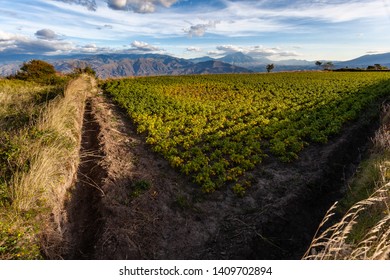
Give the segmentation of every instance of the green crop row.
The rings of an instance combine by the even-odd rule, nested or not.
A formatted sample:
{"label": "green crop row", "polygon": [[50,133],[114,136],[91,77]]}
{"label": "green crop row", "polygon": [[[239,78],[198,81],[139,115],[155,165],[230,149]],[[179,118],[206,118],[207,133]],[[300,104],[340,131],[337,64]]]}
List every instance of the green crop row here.
{"label": "green crop row", "polygon": [[175,77],[154,77],[108,81],[103,86],[104,90],[125,109],[137,126],[138,132],[146,134],[146,140],[156,152],[161,153],[172,165],[191,177],[206,192],[211,192],[228,182],[235,182],[233,189],[241,195],[250,181],[245,175],[247,171],[252,169],[271,153],[286,163],[298,158],[299,152],[310,142],[326,143],[329,137],[338,134],[344,125],[349,121],[355,120],[366,106],[390,92],[390,73],[353,73],[311,72],[309,73],[281,73],[269,75],[257,74],[185,76]]}

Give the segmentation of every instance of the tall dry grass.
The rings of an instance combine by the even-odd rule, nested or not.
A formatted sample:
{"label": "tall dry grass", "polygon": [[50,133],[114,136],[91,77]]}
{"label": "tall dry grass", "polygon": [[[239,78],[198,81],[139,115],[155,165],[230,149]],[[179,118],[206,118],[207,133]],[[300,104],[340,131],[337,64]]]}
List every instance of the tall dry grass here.
{"label": "tall dry grass", "polygon": [[[12,203],[3,214],[18,232],[22,229],[29,234],[24,235],[31,243],[35,243],[43,253],[46,258],[59,258],[61,253],[62,231],[61,225],[64,217],[63,206],[67,191],[74,181],[79,161],[79,150],[81,138],[81,131],[85,100],[94,88],[94,80],[88,76],[83,76],[69,83],[63,95],[60,95],[46,105],[42,109],[36,121],[31,125],[35,127],[26,127],[20,130],[18,136],[14,140],[18,146],[23,148],[20,154],[20,166],[28,162],[28,168],[20,168],[14,171],[9,184],[10,195]],[[15,256],[11,254],[10,258],[23,258],[23,256]]]}
{"label": "tall dry grass", "polygon": [[[321,233],[322,229],[336,212],[336,204],[332,206],[327,213],[319,229],[303,259],[320,260],[385,260],[390,259],[390,105],[386,105],[383,110],[380,129],[376,132],[373,142],[374,146],[369,160],[375,165],[379,176],[375,176],[376,179],[372,178],[373,182],[376,186],[373,193],[367,198],[357,202],[347,211],[340,221],[327,228]],[[363,179],[367,182],[367,177]]]}

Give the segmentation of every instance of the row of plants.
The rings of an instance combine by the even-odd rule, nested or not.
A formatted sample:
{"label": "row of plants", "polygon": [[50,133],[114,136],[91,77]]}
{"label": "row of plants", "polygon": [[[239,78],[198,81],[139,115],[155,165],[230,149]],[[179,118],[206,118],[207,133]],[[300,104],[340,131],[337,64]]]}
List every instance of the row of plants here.
{"label": "row of plants", "polygon": [[187,76],[175,77],[153,77],[107,81],[103,86],[104,90],[125,109],[136,124],[139,133],[146,133],[146,140],[156,152],[161,153],[172,165],[191,177],[206,192],[211,192],[228,182],[234,182],[233,188],[236,193],[243,194],[250,181],[245,175],[271,153],[285,163],[298,158],[300,151],[311,142],[326,143],[329,138],[339,133],[347,122],[355,120],[368,105],[390,91],[389,73],[280,73],[271,75],[256,74]]}

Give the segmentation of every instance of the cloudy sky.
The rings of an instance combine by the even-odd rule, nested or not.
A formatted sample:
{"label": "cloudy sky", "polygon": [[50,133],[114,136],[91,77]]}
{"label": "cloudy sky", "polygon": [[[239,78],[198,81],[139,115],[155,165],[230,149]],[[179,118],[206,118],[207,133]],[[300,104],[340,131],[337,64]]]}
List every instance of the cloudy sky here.
{"label": "cloudy sky", "polygon": [[309,59],[348,60],[364,54],[390,52],[390,0],[308,0],[137,0],[0,0],[0,55],[31,54],[112,53],[162,53],[185,58],[207,56],[218,57],[234,52],[240,51],[253,56],[266,57],[274,60],[289,59]]}

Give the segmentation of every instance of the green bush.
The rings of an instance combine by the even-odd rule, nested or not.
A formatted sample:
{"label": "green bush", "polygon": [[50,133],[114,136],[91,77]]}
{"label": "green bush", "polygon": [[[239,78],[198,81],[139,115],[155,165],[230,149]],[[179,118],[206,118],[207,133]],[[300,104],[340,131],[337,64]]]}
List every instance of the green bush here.
{"label": "green bush", "polygon": [[57,83],[60,79],[57,75],[57,73],[53,65],[41,60],[33,60],[24,63],[20,69],[14,76],[10,76],[10,78],[13,78],[28,81],[33,81],[38,83],[47,84],[53,84]]}

